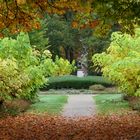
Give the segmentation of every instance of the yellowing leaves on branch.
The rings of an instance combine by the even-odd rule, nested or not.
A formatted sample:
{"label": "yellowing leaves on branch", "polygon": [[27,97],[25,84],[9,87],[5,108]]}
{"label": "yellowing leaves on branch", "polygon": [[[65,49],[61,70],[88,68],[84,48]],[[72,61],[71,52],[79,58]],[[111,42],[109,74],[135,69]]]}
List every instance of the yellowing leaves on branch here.
{"label": "yellowing leaves on branch", "polygon": [[96,66],[100,66],[104,76],[106,77],[114,83],[119,86],[120,90],[124,93],[133,96],[140,96],[140,30],[138,27],[135,31],[135,36],[132,37],[131,35],[127,34],[122,34],[121,32],[117,32],[113,33],[111,39],[112,41],[107,51],[100,54],[95,54],[93,57],[93,61],[95,65]]}
{"label": "yellowing leaves on branch", "polygon": [[[121,0],[115,1],[117,0],[105,0],[107,1],[101,0],[1,0],[0,3],[0,26],[1,32],[7,28],[12,32],[10,33],[16,33],[20,31],[28,31],[32,29],[33,28],[37,28],[40,26],[36,26],[37,19],[43,17],[44,13],[54,14],[54,13],[63,15],[67,12],[70,11],[79,16],[76,17],[81,17],[81,19],[85,18],[84,14],[85,15],[89,15],[93,12],[97,13],[101,19],[102,20],[104,21],[110,19],[117,23],[121,24],[122,29],[124,27],[126,31],[135,29],[134,28],[134,24],[140,24],[140,1],[138,0],[137,1],[133,0],[129,1],[125,3],[125,2]],[[74,28],[78,25],[74,24]],[[89,20],[88,17],[87,20]]]}
{"label": "yellowing leaves on branch", "polygon": [[23,31],[28,31],[32,29],[33,28],[39,28],[38,22],[37,20],[38,18],[42,18],[44,13],[46,13],[46,12],[50,14],[56,13],[57,14],[61,14],[61,15],[68,11],[79,12],[90,12],[91,8],[90,10],[89,4],[83,5],[80,1],[80,0],[57,0],[35,0],[37,1],[29,0],[4,0],[0,1],[0,26],[1,31],[5,30],[5,28],[8,28],[12,33],[16,33],[22,30]]}
{"label": "yellowing leaves on branch", "polygon": [[26,4],[26,0],[16,0],[18,5],[21,5]]}

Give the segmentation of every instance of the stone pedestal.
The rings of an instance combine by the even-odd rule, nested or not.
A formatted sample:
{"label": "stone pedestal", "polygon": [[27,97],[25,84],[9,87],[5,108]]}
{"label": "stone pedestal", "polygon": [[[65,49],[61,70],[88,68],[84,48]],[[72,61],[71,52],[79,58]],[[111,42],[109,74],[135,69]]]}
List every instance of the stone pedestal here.
{"label": "stone pedestal", "polygon": [[85,75],[84,71],[82,70],[77,70],[77,77],[84,77]]}

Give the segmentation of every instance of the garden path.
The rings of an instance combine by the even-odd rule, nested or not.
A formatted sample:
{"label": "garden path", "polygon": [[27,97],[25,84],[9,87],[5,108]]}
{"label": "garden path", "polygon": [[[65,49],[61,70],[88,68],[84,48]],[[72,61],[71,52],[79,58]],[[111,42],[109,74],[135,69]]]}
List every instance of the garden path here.
{"label": "garden path", "polygon": [[75,117],[88,116],[95,115],[95,106],[96,106],[94,101],[93,99],[93,95],[86,95],[80,94],[78,95],[67,95],[69,96],[68,101],[68,102],[64,107],[62,114],[65,117]]}

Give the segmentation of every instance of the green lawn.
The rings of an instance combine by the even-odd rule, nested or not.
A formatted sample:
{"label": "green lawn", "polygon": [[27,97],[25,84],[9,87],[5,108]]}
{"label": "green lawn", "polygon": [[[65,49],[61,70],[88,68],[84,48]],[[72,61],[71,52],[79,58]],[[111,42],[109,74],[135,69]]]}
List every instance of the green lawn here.
{"label": "green lawn", "polygon": [[97,113],[102,114],[106,114],[117,113],[121,113],[126,112],[130,110],[130,108],[127,101],[123,100],[122,95],[123,94],[100,94],[98,95],[97,95],[93,97],[96,103],[97,107]]}
{"label": "green lawn", "polygon": [[38,113],[42,113],[55,114],[59,114],[63,108],[63,107],[67,101],[68,97],[67,96],[55,95],[39,95],[39,101],[34,104],[33,103],[27,112]]}

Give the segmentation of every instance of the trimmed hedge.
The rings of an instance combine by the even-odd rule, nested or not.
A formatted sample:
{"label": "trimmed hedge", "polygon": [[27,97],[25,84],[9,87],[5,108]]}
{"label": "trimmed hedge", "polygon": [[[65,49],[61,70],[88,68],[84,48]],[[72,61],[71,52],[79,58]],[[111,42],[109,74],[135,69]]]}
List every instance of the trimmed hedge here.
{"label": "trimmed hedge", "polygon": [[109,87],[113,85],[110,82],[104,78],[100,76],[93,76],[81,77],[83,78],[71,75],[69,76],[65,76],[53,77],[49,78],[48,83],[48,85],[47,85],[42,88],[43,90],[54,89],[59,89],[63,88],[70,89],[68,88],[79,89],[88,89],[89,87],[90,86],[96,84],[100,84],[106,87]]}

